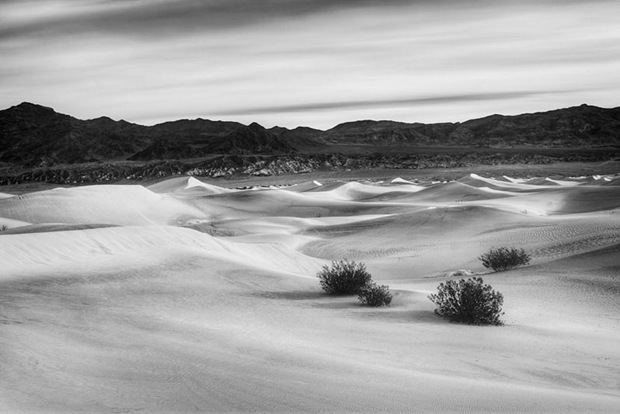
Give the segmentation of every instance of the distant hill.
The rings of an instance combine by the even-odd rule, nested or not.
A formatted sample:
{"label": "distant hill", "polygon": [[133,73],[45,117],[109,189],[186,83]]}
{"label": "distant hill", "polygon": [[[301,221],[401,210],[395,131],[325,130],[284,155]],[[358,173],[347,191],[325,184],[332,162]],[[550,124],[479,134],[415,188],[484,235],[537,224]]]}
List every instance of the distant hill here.
{"label": "distant hill", "polygon": [[108,118],[102,118],[86,121],[79,120],[70,116],[57,113],[51,108],[28,103],[23,103],[0,112],[0,161],[24,164],[77,163],[106,159],[126,158],[150,144],[151,140],[145,127],[123,121],[114,121]]}
{"label": "distant hill", "polygon": [[[0,161],[22,164],[27,166],[82,163],[96,161],[127,160],[180,159],[203,157],[213,154],[282,154],[298,151],[287,140],[255,123],[248,126],[234,122],[213,121],[200,119],[168,122],[149,127],[103,117],[91,120],[81,120],[56,112],[51,108],[30,103],[23,103],[0,112]],[[304,137],[289,141],[303,145]],[[313,142],[310,146],[318,145]]]}
{"label": "distant hill", "polygon": [[191,121],[187,120],[166,123],[147,128],[153,142],[149,146],[128,158],[132,160],[175,159],[185,159],[206,157],[215,154],[282,154],[298,151],[290,143],[256,123],[247,126],[233,122],[212,121],[199,119]]}
{"label": "distant hill", "polygon": [[608,109],[585,105],[545,112],[512,116],[494,115],[461,123],[413,124],[389,121],[360,121],[341,124],[312,138],[324,143],[344,144],[443,146],[498,147],[502,148],[524,146],[554,148],[595,147],[620,146],[620,108]]}
{"label": "distant hill", "polygon": [[82,120],[55,112],[52,108],[30,103],[23,103],[0,112],[0,161],[29,167],[83,163],[96,161],[190,159],[222,155],[263,155],[329,153],[336,144],[338,152],[346,152],[346,146],[391,146],[397,150],[401,147],[437,147],[446,146],[480,148],[511,148],[518,147],[553,148],[583,148],[620,147],[620,108],[608,109],[585,105],[553,111],[513,116],[494,115],[460,123],[442,123],[430,124],[367,120],[344,123],[326,131],[303,127],[292,129],[277,127],[266,129],[255,123],[247,126],[239,123],[199,119],[168,122],[152,126],[144,126],[105,117],[89,120]]}

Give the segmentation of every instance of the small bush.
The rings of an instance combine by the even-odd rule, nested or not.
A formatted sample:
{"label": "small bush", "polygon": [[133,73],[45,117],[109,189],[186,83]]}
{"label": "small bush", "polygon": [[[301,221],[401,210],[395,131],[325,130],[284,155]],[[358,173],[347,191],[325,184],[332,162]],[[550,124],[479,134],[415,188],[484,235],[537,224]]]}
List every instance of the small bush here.
{"label": "small bush", "polygon": [[389,287],[385,285],[378,285],[374,282],[370,282],[369,284],[361,288],[358,296],[360,301],[362,305],[377,307],[382,306],[389,306],[392,300],[392,295],[389,291]]}
{"label": "small bush", "polygon": [[497,249],[492,249],[479,257],[484,267],[489,268],[495,271],[501,271],[528,264],[530,261],[530,256],[522,249],[501,247]]}
{"label": "small bush", "polygon": [[346,260],[332,261],[331,267],[325,265],[317,275],[320,280],[320,284],[323,290],[329,294],[336,295],[340,295],[355,294],[359,293],[362,288],[370,283],[371,275],[367,272],[364,264]]}
{"label": "small bush", "polygon": [[464,269],[460,269],[455,271],[450,272],[445,276],[448,277],[457,277],[470,276],[475,275],[473,274],[475,273],[470,270]]}
{"label": "small bush", "polygon": [[466,280],[462,279],[457,282],[452,280],[438,285],[438,294],[432,294],[428,297],[437,307],[434,311],[437,315],[445,318],[450,321],[478,325],[502,325],[500,318],[502,314],[503,294],[493,291],[490,285],[483,284],[483,279],[475,277]]}

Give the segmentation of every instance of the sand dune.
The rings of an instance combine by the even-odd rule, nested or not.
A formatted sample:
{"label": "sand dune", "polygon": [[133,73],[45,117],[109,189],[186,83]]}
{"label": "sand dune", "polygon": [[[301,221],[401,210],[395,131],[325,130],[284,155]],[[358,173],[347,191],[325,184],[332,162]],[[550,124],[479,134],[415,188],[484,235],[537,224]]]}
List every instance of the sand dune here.
{"label": "sand dune", "polygon": [[3,235],[9,235],[39,233],[52,232],[67,231],[84,230],[97,228],[112,227],[113,225],[82,224],[56,224],[52,223],[38,224],[29,224],[25,223],[15,227],[7,229]]}
{"label": "sand dune", "polygon": [[18,220],[10,219],[4,217],[0,217],[0,226],[3,226],[7,229],[12,229],[17,227],[26,226],[30,225],[31,223],[26,222]]}
{"label": "sand dune", "polygon": [[405,198],[409,201],[429,202],[434,204],[439,203],[450,203],[479,200],[510,197],[515,194],[505,190],[498,190],[487,187],[477,187],[459,182],[450,182],[452,183],[437,184]]}
{"label": "sand dune", "polygon": [[[201,182],[193,177],[178,177],[150,186],[98,186],[51,190],[0,199],[0,253],[0,411],[23,412],[491,412],[612,413],[620,408],[620,322],[618,315],[620,300],[620,196],[615,177],[535,180],[493,179],[472,175],[455,182],[423,187],[401,180],[380,184],[347,182],[307,183],[280,189],[230,190]],[[505,327],[486,328],[452,324],[436,317],[427,296],[455,269],[470,269],[505,295]],[[389,285],[395,296],[391,307],[378,309],[360,307],[355,297],[332,298],[323,294],[314,275],[327,262],[345,257],[365,262],[377,281]],[[533,257],[530,267],[490,274],[476,257],[490,248],[504,245],[525,248]]]}
{"label": "sand dune", "polygon": [[203,213],[169,196],[156,194],[140,186],[118,186],[108,185],[93,187],[59,188],[53,190],[38,192],[0,200],[0,213],[2,217],[34,223],[101,224],[136,225],[166,224],[175,220],[180,217],[205,217]]}
{"label": "sand dune", "polygon": [[317,181],[313,181],[311,182],[306,182],[298,184],[293,185],[287,188],[287,190],[297,192],[305,192],[311,190],[316,189],[323,186],[323,184]]}
{"label": "sand dune", "polygon": [[247,244],[228,239],[219,239],[206,234],[187,229],[169,226],[126,226],[120,227],[77,229],[62,231],[32,232],[21,234],[7,234],[0,238],[0,249],[3,253],[3,271],[9,278],[28,274],[32,277],[50,273],[50,268],[62,268],[64,272],[86,266],[90,269],[104,269],[111,264],[116,268],[124,266],[126,262],[134,264],[159,264],[179,254],[213,258],[213,260],[252,263],[255,268],[279,272],[283,271],[305,275],[316,268],[318,260],[302,255],[284,244],[270,243],[257,243]]}
{"label": "sand dune", "polygon": [[330,191],[316,193],[312,192],[306,192],[300,193],[283,189],[262,189],[258,190],[245,190],[227,194],[219,194],[195,198],[190,201],[191,205],[201,210],[213,220],[236,219],[270,216],[275,217],[279,216],[304,218],[311,217],[343,217],[355,215],[382,214],[390,214],[407,210],[407,208],[395,203],[366,203],[348,199]]}
{"label": "sand dune", "polygon": [[476,187],[486,187],[498,190],[506,190],[516,192],[524,191],[527,192],[534,192],[545,191],[550,188],[554,188],[558,186],[558,184],[547,180],[546,178],[536,178],[528,180],[509,180],[502,177],[502,179],[498,179],[482,177],[476,174],[471,174],[458,180],[461,183]]}
{"label": "sand dune", "polygon": [[392,193],[391,189],[397,189],[398,193],[415,193],[424,189],[423,187],[412,184],[399,183],[390,185],[377,185],[365,184],[354,182],[349,182],[345,183],[337,183],[340,185],[324,185],[313,189],[311,194],[319,196],[323,199],[330,197],[336,199],[355,201],[360,201],[370,199],[380,195],[384,195]]}
{"label": "sand dune", "polygon": [[158,193],[187,193],[195,196],[200,195],[219,194],[232,192],[232,190],[202,182],[195,178],[186,176],[169,179],[147,187],[151,191]]}

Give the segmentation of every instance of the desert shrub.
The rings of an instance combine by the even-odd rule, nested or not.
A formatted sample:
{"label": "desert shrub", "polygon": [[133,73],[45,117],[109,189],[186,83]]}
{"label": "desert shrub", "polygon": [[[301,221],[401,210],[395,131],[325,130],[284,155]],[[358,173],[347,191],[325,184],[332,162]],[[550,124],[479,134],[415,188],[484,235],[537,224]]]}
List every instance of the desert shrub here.
{"label": "desert shrub", "polygon": [[530,256],[522,249],[501,247],[497,249],[491,249],[486,253],[479,257],[484,267],[489,268],[495,271],[501,271],[510,269],[518,266],[527,265],[530,261]]}
{"label": "desert shrub", "polygon": [[450,277],[457,277],[470,276],[475,275],[473,274],[475,273],[470,270],[464,269],[460,269],[455,271],[450,272],[445,276]]}
{"label": "desert shrub", "polygon": [[434,312],[438,315],[447,319],[450,321],[478,325],[502,325],[500,318],[502,314],[503,295],[499,292],[495,292],[490,285],[484,284],[482,278],[475,277],[456,281],[448,281],[439,285],[437,294],[431,294],[428,298],[437,306]]}
{"label": "desert shrub", "polygon": [[361,289],[358,295],[358,297],[362,305],[377,307],[382,306],[389,306],[392,300],[392,295],[389,291],[389,287],[385,285],[378,285],[374,282],[370,282],[370,283],[363,287]]}
{"label": "desert shrub", "polygon": [[3,226],[0,226],[0,231],[4,231],[8,229],[9,228],[5,225],[1,225]]}
{"label": "desert shrub", "polygon": [[332,261],[331,266],[325,265],[317,275],[320,280],[320,284],[323,290],[329,294],[338,295],[357,294],[365,286],[370,283],[371,275],[366,270],[364,263],[358,263],[345,259],[338,261]]}

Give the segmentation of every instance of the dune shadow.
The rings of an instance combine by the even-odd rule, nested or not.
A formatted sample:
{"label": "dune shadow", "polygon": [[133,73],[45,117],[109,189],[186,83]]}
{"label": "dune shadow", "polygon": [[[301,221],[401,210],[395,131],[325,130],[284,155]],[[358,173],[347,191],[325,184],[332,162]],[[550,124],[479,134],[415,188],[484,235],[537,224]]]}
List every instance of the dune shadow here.
{"label": "dune shadow", "polygon": [[394,310],[390,308],[385,308],[380,310],[364,312],[360,314],[363,318],[374,319],[378,319],[391,322],[400,323],[426,323],[445,324],[449,322],[435,315],[433,311],[429,310]]}
{"label": "dune shadow", "polygon": [[254,295],[260,297],[272,299],[289,300],[294,300],[298,301],[305,300],[314,300],[329,297],[323,291],[315,290],[293,290],[289,291],[265,291],[255,292]]}
{"label": "dune shadow", "polygon": [[357,301],[357,297],[345,296],[339,297],[339,300],[335,300],[328,296],[323,296],[326,300],[319,302],[315,302],[310,305],[311,307],[325,309],[349,309],[349,310],[361,307]]}
{"label": "dune shadow", "polygon": [[293,290],[289,291],[267,291],[253,292],[251,296],[269,299],[296,301],[307,301],[305,305],[313,308],[330,309],[345,309],[353,311],[361,318],[383,320],[388,322],[403,323],[435,323],[444,324],[448,322],[434,314],[432,310],[403,309],[397,303],[395,306],[374,308],[365,306],[360,303],[356,295],[331,296],[320,290]]}
{"label": "dune shadow", "polygon": [[307,301],[306,306],[317,308],[330,309],[352,309],[359,308],[360,305],[357,299],[357,295],[351,295],[335,296],[329,295],[322,291],[316,290],[295,290],[291,291],[268,291],[256,292],[251,295],[263,298],[280,300],[303,301]]}

